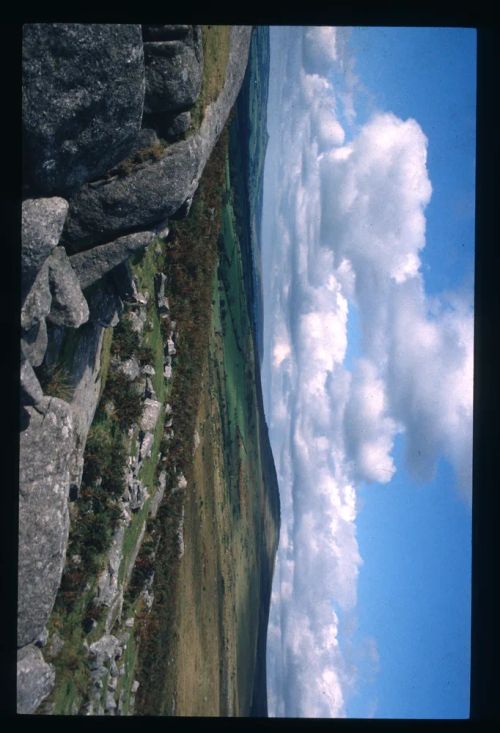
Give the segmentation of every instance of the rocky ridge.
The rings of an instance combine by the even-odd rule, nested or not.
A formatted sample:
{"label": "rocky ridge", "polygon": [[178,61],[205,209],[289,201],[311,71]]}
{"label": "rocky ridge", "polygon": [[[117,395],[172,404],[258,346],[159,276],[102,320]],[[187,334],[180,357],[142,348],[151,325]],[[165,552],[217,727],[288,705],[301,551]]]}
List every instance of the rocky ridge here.
{"label": "rocky ridge", "polygon": [[[252,28],[233,26],[226,80],[217,100],[206,108],[200,129],[185,139],[189,110],[200,92],[203,64],[200,27],[194,26],[144,26],[129,24],[55,24],[26,24],[23,29],[23,71],[24,199],[22,207],[21,414],[18,640],[18,712],[34,713],[54,685],[54,670],[44,630],[52,610],[65,563],[72,502],[82,481],[83,453],[101,391],[101,355],[105,329],[118,323],[127,300],[140,305],[128,314],[137,331],[144,327],[137,287],[126,262],[155,239],[168,236],[168,218],[186,213],[202,172],[236,98],[245,70]],[[138,479],[139,464],[147,457],[158,411],[150,376],[143,368],[143,416],[135,463],[129,464],[122,520],[115,533],[106,567],[100,579],[98,602],[110,609],[106,629],[108,638],[112,619],[121,613],[125,581],[115,582],[121,535],[131,513],[140,509],[147,497]],[[53,374],[70,343],[72,350],[71,370],[60,386],[60,398],[44,394],[40,370]],[[108,639],[88,650],[97,671],[113,667]],[[120,712],[120,701],[113,700],[112,674],[104,703],[90,703],[89,712]],[[175,348],[175,325],[173,321],[164,363],[164,378],[170,379]],[[164,276],[159,272],[157,304],[161,314],[169,315]],[[149,511],[156,512],[166,486],[161,484]],[[130,362],[119,367],[135,375],[137,366]],[[182,525],[180,521],[178,546],[182,548]],[[168,130],[164,143],[157,136]]]}

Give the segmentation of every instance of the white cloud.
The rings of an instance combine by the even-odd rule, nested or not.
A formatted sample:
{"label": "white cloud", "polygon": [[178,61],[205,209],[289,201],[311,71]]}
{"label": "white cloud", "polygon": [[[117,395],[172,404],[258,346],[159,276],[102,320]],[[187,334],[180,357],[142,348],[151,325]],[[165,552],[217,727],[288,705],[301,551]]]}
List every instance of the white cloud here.
{"label": "white cloud", "polygon": [[337,59],[336,36],[337,31],[335,27],[321,26],[307,28],[304,31],[304,39],[303,54],[304,68],[308,71],[313,71],[326,72],[333,64]]}
{"label": "white cloud", "polygon": [[[348,144],[336,110],[344,104],[344,114],[354,120],[353,92],[359,86],[341,33],[321,28],[290,32],[296,44],[280,62],[290,75],[283,79],[279,124],[274,119],[272,165],[279,170],[279,186],[264,236],[272,266],[271,287],[274,315],[266,327],[272,401],[267,416],[280,485],[281,533],[274,580],[268,639],[269,708],[272,715],[342,716],[356,679],[356,656],[339,631],[340,620],[354,612],[357,596],[357,580],[362,562],[356,537],[357,499],[355,485],[359,481],[387,483],[397,470],[392,455],[395,434],[403,430],[408,463],[415,475],[425,480],[431,476],[438,456],[444,453],[456,470],[464,495],[471,489],[473,323],[471,309],[460,300],[427,299],[420,269],[420,253],[426,242],[425,209],[433,192],[427,170],[427,138],[415,120],[402,120],[391,114],[376,114]],[[349,304],[355,303],[362,333],[360,358],[351,374],[345,367]],[[345,99],[324,74],[340,63],[346,80]],[[290,41],[286,29],[271,29],[280,54]],[[375,669],[378,663],[375,641],[367,641],[363,653]]]}
{"label": "white cloud", "polygon": [[352,463],[354,474],[359,481],[387,483],[395,473],[395,466],[390,454],[393,446],[393,440],[398,428],[397,424],[388,414],[385,385],[372,362],[366,359],[359,359],[354,374],[344,420],[347,453]]}

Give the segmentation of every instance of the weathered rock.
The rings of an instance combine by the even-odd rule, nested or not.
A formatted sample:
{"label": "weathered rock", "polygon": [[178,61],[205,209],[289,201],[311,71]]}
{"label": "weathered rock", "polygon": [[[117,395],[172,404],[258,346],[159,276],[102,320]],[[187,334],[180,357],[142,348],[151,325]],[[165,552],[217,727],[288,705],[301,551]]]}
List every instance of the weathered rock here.
{"label": "weathered rock", "polygon": [[21,714],[29,714],[34,713],[40,704],[50,693],[55,683],[55,671],[53,667],[45,662],[41,651],[33,645],[29,645],[18,651],[17,660],[17,712]]}
{"label": "weathered rock", "polygon": [[140,510],[149,496],[149,494],[146,488],[142,482],[138,480],[133,480],[129,487],[129,491],[130,497],[129,504],[130,508],[133,512]]}
{"label": "weathered rock", "polygon": [[154,376],[156,372],[155,371],[154,367],[151,365],[147,364],[143,366],[142,366],[141,370],[143,374],[150,376]]}
{"label": "weathered rock", "polygon": [[127,317],[130,323],[132,330],[140,335],[143,333],[147,317],[146,311],[142,310],[136,311],[128,311]]}
{"label": "weathered rock", "polygon": [[140,444],[139,455],[140,460],[142,461],[151,455],[152,448],[154,440],[154,436],[152,432],[146,432],[143,436]]}
{"label": "weathered rock", "polygon": [[44,397],[39,403],[36,410],[29,406],[30,420],[29,426],[20,435],[19,527],[18,584],[18,646],[23,646],[37,638],[46,624],[52,609],[61,578],[65,557],[69,526],[69,517],[67,503],[70,480],[68,458],[74,449],[75,437],[71,407],[65,402],[56,398]]}
{"label": "weathered rock", "polygon": [[[119,570],[122,558],[122,548],[125,529],[123,526],[119,526],[115,532],[111,545],[108,551],[106,567],[98,578],[97,589],[96,603],[109,608],[113,605],[119,592],[118,578]],[[110,644],[109,640],[103,643],[106,648],[106,644]],[[95,645],[91,645],[91,649]]]}
{"label": "weathered rock", "polygon": [[71,264],[76,273],[82,289],[86,288],[99,280],[106,274],[127,260],[133,253],[143,249],[152,241],[166,228],[162,225],[161,227],[120,237],[113,241],[75,254],[70,257]]}
{"label": "weathered rock", "polygon": [[113,327],[118,324],[120,316],[123,311],[123,303],[121,299],[107,277],[106,277],[87,289],[85,294],[89,309],[89,320],[90,320],[104,327]]}
{"label": "weathered rock", "polygon": [[155,400],[149,399],[145,399],[144,404],[143,411],[140,423],[141,429],[145,432],[154,432],[155,427],[161,410],[161,403]]}
{"label": "weathered rock", "polygon": [[150,376],[146,377],[146,381],[145,386],[143,391],[146,398],[149,398],[155,400],[156,398],[156,391],[155,391],[153,383],[150,377],[148,377]]}
{"label": "weathered rock", "polygon": [[160,142],[157,133],[154,129],[143,127],[140,131],[134,145],[134,149],[138,151],[142,149],[156,145]]}
{"label": "weathered rock", "polygon": [[89,319],[89,308],[81,289],[78,277],[63,247],[56,247],[48,259],[49,271],[49,282],[52,299],[48,320],[57,325],[77,328]]}
{"label": "weathered rock", "polygon": [[35,367],[41,366],[47,347],[47,327],[44,319],[22,334],[21,343],[21,348],[22,352],[26,358]]}
{"label": "weathered rock", "polygon": [[191,122],[191,113],[187,110],[176,115],[165,131],[165,138],[169,141],[175,141],[182,137],[189,129]]}
{"label": "weathered rock", "polygon": [[112,359],[111,363],[113,367],[120,371],[131,381],[132,381],[139,377],[141,373],[141,369],[138,360],[133,356],[128,359],[121,361],[118,359]]}
{"label": "weathered rock", "polygon": [[114,635],[106,634],[89,646],[89,665],[91,669],[96,669],[105,667],[109,667],[112,660],[121,657],[122,650],[118,639]]}
{"label": "weathered rock", "polygon": [[172,377],[172,366],[170,365],[165,365],[164,370],[164,375],[165,379],[170,380]]}
{"label": "weathered rock", "polygon": [[33,282],[29,291],[25,297],[21,310],[21,326],[24,331],[28,331],[35,325],[44,320],[50,311],[52,298],[49,281],[49,269],[48,260],[46,260],[37,274]]}
{"label": "weathered rock", "polygon": [[76,438],[75,452],[68,458],[69,464],[71,484],[74,490],[78,490],[80,485],[83,467],[83,453],[89,428],[93,420],[99,397],[101,384],[100,375],[100,357],[104,330],[100,324],[88,321],[77,330],[78,338],[73,350],[70,372],[71,381],[73,392],[71,399],[71,405],[73,413]]}
{"label": "weathered rock", "polygon": [[175,344],[172,338],[168,338],[166,346],[167,346],[167,353],[170,357],[176,354],[176,349]]}
{"label": "weathered rock", "polygon": [[65,643],[61,636],[55,631],[51,636],[50,640],[47,646],[46,653],[47,658],[54,658],[59,654],[63,647]]}
{"label": "weathered rock", "polygon": [[114,164],[126,156],[141,127],[145,84],[142,36],[140,26],[131,24],[96,24],[28,23],[23,26],[23,123],[26,176],[39,191],[57,193],[73,190],[84,182],[100,176]]}
{"label": "weathered rock", "polygon": [[155,518],[164,495],[166,487],[166,472],[162,471],[159,475],[158,480],[158,487],[156,492],[151,500],[150,507],[150,517]]}
{"label": "weathered rock", "polygon": [[21,404],[26,406],[30,405],[34,405],[40,402],[43,398],[43,392],[41,386],[30,362],[21,354],[20,387],[20,392]]}
{"label": "weathered rock", "polygon": [[139,167],[123,178],[114,178],[96,185],[86,184],[71,198],[63,239],[67,248],[82,248],[91,244],[106,242],[127,231],[142,229],[168,217],[180,207],[190,193],[197,174],[198,145],[194,137],[167,147],[162,158]]}
{"label": "weathered rock", "polygon": [[123,178],[100,182],[99,185],[85,185],[69,200],[70,206],[63,236],[65,244],[76,243],[82,246],[110,240],[125,232],[149,226],[154,222],[171,216],[195,193],[201,174],[231,110],[241,85],[246,67],[251,34],[251,26],[231,26],[231,42],[225,83],[219,97],[204,110],[204,117],[199,131],[186,139],[170,145],[165,151],[163,158],[143,166]]}
{"label": "weathered rock", "polygon": [[144,41],[144,54],[146,87],[144,105],[144,111],[148,113],[164,111],[173,112],[181,112],[193,106],[200,92],[203,68],[203,57],[200,28],[195,26],[182,40]]}
{"label": "weathered rock", "polygon": [[31,287],[40,268],[53,249],[58,243],[62,232],[68,209],[68,203],[65,199],[57,197],[50,198],[28,199],[22,202],[22,250],[21,254],[22,282],[23,293],[27,293]]}
{"label": "weathered rock", "polygon": [[45,627],[34,642],[36,646],[40,648],[46,646],[49,637],[49,633],[47,627]]}

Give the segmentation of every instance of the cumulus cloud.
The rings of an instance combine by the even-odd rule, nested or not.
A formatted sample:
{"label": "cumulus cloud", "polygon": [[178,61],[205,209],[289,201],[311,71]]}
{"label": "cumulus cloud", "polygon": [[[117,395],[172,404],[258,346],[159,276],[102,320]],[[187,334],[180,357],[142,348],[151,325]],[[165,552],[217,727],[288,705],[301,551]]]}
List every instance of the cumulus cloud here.
{"label": "cumulus cloud", "polygon": [[314,72],[327,73],[333,64],[337,59],[336,36],[337,31],[335,27],[318,26],[304,29],[303,56],[304,67],[306,71],[314,73]]}
{"label": "cumulus cloud", "polygon": [[[357,482],[388,482],[397,470],[392,455],[395,436],[403,431],[408,466],[421,481],[431,477],[439,455],[445,455],[454,467],[464,496],[471,494],[473,322],[471,305],[456,297],[428,299],[425,290],[419,255],[426,243],[425,210],[433,191],[427,172],[427,139],[417,121],[385,113],[375,114],[348,142],[336,110],[354,119],[353,94],[358,84],[342,30],[311,28],[305,30],[273,28],[272,74],[280,80],[268,114],[270,141],[264,188],[270,181],[263,218],[267,307],[274,315],[265,321],[268,392],[266,411],[279,481],[281,501],[281,532],[274,579],[268,638],[269,707],[271,714],[333,717],[345,715],[347,699],[357,683],[356,658],[365,655],[376,669],[378,661],[375,641],[366,639],[364,650],[354,652],[347,641],[350,632],[340,626],[356,607],[357,581],[362,563],[356,536]],[[361,330],[360,356],[350,372],[345,366],[350,308],[355,305]],[[331,69],[343,72],[346,83],[343,92],[333,87]]]}
{"label": "cumulus cloud", "polygon": [[394,436],[398,430],[397,424],[389,415],[384,381],[380,378],[373,363],[366,359],[360,359],[355,370],[344,420],[344,428],[346,439],[346,452],[350,460],[356,480],[385,483],[389,482],[396,470],[391,454]]}

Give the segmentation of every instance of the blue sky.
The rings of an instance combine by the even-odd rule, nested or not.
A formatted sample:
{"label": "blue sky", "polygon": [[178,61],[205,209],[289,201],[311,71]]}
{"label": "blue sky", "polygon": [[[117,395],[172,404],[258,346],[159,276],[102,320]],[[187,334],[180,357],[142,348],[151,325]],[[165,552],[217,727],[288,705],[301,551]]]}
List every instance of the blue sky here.
{"label": "blue sky", "polygon": [[268,126],[270,135],[264,182],[263,240],[265,336],[263,378],[266,412],[280,484],[282,528],[273,589],[268,641],[268,676],[270,711],[276,715],[376,717],[467,717],[468,708],[470,620],[471,482],[474,219],[475,31],[464,29],[306,29],[272,28]]}

